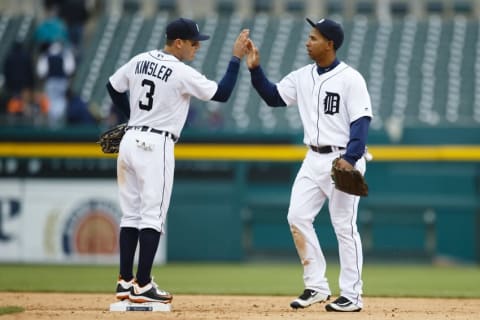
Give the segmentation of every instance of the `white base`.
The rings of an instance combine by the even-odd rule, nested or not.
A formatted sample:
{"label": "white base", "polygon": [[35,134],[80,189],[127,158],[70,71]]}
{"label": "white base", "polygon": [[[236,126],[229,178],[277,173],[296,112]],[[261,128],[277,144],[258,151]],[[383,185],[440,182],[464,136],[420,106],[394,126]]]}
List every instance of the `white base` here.
{"label": "white base", "polygon": [[138,303],[133,303],[127,300],[111,303],[110,306],[110,311],[118,312],[133,311],[167,312],[171,312],[171,303],[166,304],[158,302]]}

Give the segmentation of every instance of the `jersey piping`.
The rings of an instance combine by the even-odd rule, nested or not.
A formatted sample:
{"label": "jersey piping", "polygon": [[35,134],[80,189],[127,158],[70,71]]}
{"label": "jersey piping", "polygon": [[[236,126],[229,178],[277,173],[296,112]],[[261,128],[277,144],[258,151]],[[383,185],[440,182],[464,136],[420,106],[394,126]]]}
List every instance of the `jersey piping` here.
{"label": "jersey piping", "polygon": [[[152,54],[153,51],[149,51],[148,54],[153,58],[156,60],[161,61],[177,62],[181,62],[174,56],[168,53],[162,52],[164,51],[159,51],[162,54],[168,57],[171,57],[171,59],[161,59],[158,57]],[[157,51],[159,50],[155,50]]]}
{"label": "jersey piping", "polygon": [[[324,83],[336,76],[345,70],[349,68],[348,64],[347,66],[346,65],[343,69],[337,70],[339,71],[334,74],[333,74],[321,82],[318,93],[317,102],[317,123],[316,127],[317,131],[317,141],[316,145],[319,146],[319,138],[320,130],[319,126],[320,118],[320,99],[321,89]],[[313,75],[313,71],[316,70],[315,66],[316,65],[312,66],[312,77],[314,77]],[[314,84],[313,88],[315,88],[315,82],[314,80]]]}
{"label": "jersey piping", "polygon": [[160,210],[159,217],[159,218],[162,222],[162,225],[160,226],[160,230],[164,230],[163,229],[164,220],[161,219],[162,215],[162,210],[165,197],[166,177],[166,150],[167,138],[166,136],[162,136],[164,137],[163,149],[163,181],[162,194],[162,198],[159,210]]}
{"label": "jersey piping", "polygon": [[[350,222],[351,226],[351,237],[353,241],[355,248],[355,264],[357,271],[357,280],[353,285],[353,290],[355,293],[355,287],[360,283],[361,279],[361,273],[358,267],[359,261],[358,251],[357,244],[354,238],[353,231],[356,223],[354,219],[353,214]],[[355,211],[355,207],[357,206],[358,207],[359,196],[358,199],[355,199],[353,205],[353,211]],[[356,304],[358,304],[360,296],[359,292],[356,297],[355,305]],[[358,204],[356,206],[355,202],[356,203]]]}

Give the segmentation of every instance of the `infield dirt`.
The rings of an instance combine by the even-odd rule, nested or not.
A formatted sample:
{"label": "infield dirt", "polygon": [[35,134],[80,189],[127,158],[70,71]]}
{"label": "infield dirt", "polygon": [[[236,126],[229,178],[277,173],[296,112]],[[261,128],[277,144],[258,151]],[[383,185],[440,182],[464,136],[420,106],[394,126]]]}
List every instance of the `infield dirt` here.
{"label": "infield dirt", "polygon": [[237,296],[191,295],[174,295],[171,312],[108,312],[110,304],[115,302],[113,295],[105,294],[74,294],[52,293],[8,293],[2,292],[0,296],[0,306],[20,306],[25,308],[25,312],[1,316],[1,320],[61,319],[66,320],[89,319],[157,319],[176,320],[183,319],[194,320],[201,319],[250,320],[259,319],[263,320],[278,319],[300,320],[337,319],[359,319],[432,320],[442,319],[455,320],[470,320],[479,319],[480,311],[480,299],[436,299],[414,298],[384,298],[364,297],[365,309],[358,313],[327,313],[324,308],[324,304],[316,304],[307,309],[295,310],[290,309],[289,302],[293,297]]}

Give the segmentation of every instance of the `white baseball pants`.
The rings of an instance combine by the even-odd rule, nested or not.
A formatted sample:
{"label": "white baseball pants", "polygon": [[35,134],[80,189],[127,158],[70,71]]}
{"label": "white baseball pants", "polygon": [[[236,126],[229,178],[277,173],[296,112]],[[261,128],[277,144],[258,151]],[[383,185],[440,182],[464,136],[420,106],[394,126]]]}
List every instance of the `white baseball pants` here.
{"label": "white baseball pants", "polygon": [[[288,215],[288,220],[296,248],[304,268],[303,276],[305,287],[326,294],[332,294],[325,274],[326,270],[326,261],[313,225],[314,220],[327,199],[330,217],[338,242],[340,265],[340,273],[339,277],[340,295],[344,296],[360,307],[363,307],[362,296],[362,282],[361,278],[363,259],[361,240],[356,225],[359,197],[342,192],[336,189],[330,176],[332,161],[342,153],[341,151],[332,152],[327,154],[320,154],[309,150],[296,177],[292,190]],[[365,158],[361,158],[355,166],[363,175],[366,169]]]}
{"label": "white baseball pants", "polygon": [[120,206],[123,214],[119,227],[131,227],[139,229],[151,228],[163,233],[173,185],[174,169],[175,164],[174,157],[174,142],[170,138],[157,133],[128,130],[121,141],[117,165],[117,180],[119,191]]}

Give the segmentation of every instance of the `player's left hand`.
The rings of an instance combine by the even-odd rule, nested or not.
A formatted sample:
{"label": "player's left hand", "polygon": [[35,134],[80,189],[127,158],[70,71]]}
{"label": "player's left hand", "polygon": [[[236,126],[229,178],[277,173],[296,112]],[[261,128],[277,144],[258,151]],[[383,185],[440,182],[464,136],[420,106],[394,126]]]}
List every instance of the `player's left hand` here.
{"label": "player's left hand", "polygon": [[337,161],[336,163],[336,167],[340,169],[344,169],[351,170],[355,168],[349,163],[349,162],[344,159],[340,157]]}
{"label": "player's left hand", "polygon": [[253,41],[250,39],[248,39],[247,49],[248,51],[247,59],[246,60],[247,66],[249,69],[253,69],[259,66],[260,64],[260,55],[258,49],[255,45]]}

